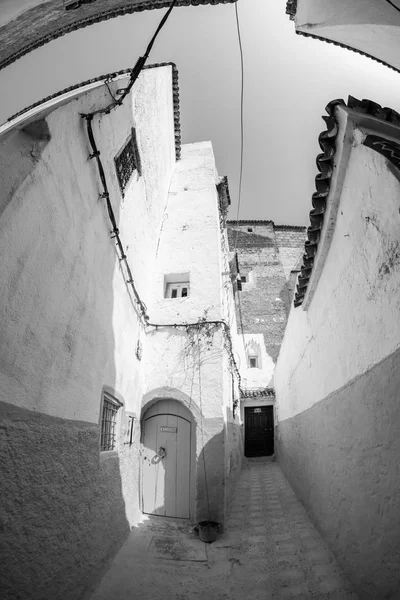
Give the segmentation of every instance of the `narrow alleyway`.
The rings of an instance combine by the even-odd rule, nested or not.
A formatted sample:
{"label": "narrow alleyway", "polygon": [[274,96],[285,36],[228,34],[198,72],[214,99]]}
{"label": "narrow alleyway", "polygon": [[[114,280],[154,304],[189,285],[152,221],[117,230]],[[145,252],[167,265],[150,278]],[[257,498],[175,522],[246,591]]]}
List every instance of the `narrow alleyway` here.
{"label": "narrow alleyway", "polygon": [[132,532],[127,542],[116,557],[91,600],[109,600],[113,598],[121,600],[224,600],[314,599],[323,600],[357,600],[358,596],[352,592],[334,558],[314,527],[277,464],[266,459],[252,459],[245,464],[237,485],[230,518],[224,535],[212,544],[203,544],[185,522],[153,517]]}

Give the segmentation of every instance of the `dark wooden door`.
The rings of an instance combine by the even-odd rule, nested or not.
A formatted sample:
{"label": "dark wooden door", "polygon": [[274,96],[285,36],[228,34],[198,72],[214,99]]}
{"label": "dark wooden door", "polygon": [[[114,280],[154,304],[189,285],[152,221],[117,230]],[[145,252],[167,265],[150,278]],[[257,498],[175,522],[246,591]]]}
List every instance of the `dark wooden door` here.
{"label": "dark wooden door", "polygon": [[261,407],[245,407],[245,457],[268,456],[274,454],[274,433],[273,406],[265,406]]}

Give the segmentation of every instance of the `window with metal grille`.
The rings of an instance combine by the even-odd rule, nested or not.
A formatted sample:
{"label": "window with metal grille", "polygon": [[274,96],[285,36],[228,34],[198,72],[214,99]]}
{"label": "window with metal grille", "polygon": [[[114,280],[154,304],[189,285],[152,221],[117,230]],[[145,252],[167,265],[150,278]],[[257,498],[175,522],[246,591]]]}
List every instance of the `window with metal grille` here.
{"label": "window with metal grille", "polygon": [[101,438],[100,447],[101,451],[114,450],[116,442],[117,413],[122,404],[116,399],[107,393],[103,393],[102,415],[101,424]]}
{"label": "window with metal grille", "polygon": [[141,175],[141,166],[140,157],[138,149],[135,129],[133,128],[130,136],[115,158],[115,165],[119,184],[122,195],[123,195],[132,175],[135,170]]}

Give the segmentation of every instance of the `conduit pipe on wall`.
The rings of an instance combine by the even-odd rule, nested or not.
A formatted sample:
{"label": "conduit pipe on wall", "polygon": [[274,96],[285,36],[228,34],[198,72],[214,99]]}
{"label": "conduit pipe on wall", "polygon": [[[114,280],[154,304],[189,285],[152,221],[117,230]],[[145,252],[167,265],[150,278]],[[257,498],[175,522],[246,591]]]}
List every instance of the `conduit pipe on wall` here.
{"label": "conduit pipe on wall", "polygon": [[92,124],[94,113],[86,115],[81,115],[86,119],[87,131],[90,144],[92,149],[92,154],[88,157],[91,159],[96,159],[96,161],[100,178],[103,188],[103,193],[99,196],[105,199],[109,218],[112,226],[111,237],[115,238],[119,253],[119,259],[121,263],[124,260],[128,275],[128,279],[126,283],[131,285],[136,301],[140,308],[140,315],[146,325],[149,318],[147,311],[147,307],[141,299],[137,291],[127,257],[120,237],[114,212],[111,203],[107,184],[103,166],[100,157],[100,152],[97,147],[93,131]]}

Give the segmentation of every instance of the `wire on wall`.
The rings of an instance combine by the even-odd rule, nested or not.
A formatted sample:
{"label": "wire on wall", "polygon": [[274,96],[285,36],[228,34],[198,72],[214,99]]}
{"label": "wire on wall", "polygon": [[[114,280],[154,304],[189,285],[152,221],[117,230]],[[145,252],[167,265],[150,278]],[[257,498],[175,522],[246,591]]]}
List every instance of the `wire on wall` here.
{"label": "wire on wall", "polygon": [[223,320],[213,320],[199,319],[199,321],[194,323],[164,323],[166,324],[153,323],[147,322],[148,327],[153,327],[157,330],[160,328],[185,328],[183,329],[195,328],[200,329],[205,326],[211,324],[223,326],[225,345],[229,359],[231,368],[236,374],[238,381],[240,391],[242,391],[241,386],[241,376],[234,355],[230,326]]}
{"label": "wire on wall", "polygon": [[118,99],[113,95],[107,81],[105,83],[113,101],[103,109],[80,115],[86,119],[88,137],[92,150],[91,159],[96,159],[99,174],[103,189],[101,198],[105,199],[109,218],[112,226],[111,237],[115,239],[118,250],[120,262],[124,262],[128,276],[126,283],[130,285],[134,293],[135,298],[140,310],[140,315],[146,324],[149,319],[147,312],[147,307],[140,298],[134,283],[132,272],[121,240],[114,212],[112,206],[103,166],[93,132],[92,123],[94,116],[98,114],[109,114],[111,110],[122,105],[126,97],[131,90],[144,66],[157,37],[169,16],[176,3],[176,0],[172,0],[171,5],[161,20],[145,51],[144,55],[138,59],[130,75],[129,83],[121,95]]}
{"label": "wire on wall", "polygon": [[140,314],[146,324],[150,317],[147,314],[147,308],[143,301],[140,298],[135,285],[127,257],[120,237],[114,212],[112,207],[104,170],[100,156],[100,152],[97,147],[92,126],[93,114],[85,115],[85,116],[89,141],[92,149],[91,159],[95,159],[96,161],[101,182],[103,187],[103,191],[100,197],[105,199],[109,218],[112,227],[111,232],[111,237],[115,239],[118,250],[120,262],[124,261],[128,276],[126,283],[130,285],[133,291],[135,298],[140,310]]}
{"label": "wire on wall", "polygon": [[[243,165],[244,143],[244,60],[240,26],[238,8],[238,1],[235,4],[235,11],[237,31],[240,54],[241,74],[241,84],[240,107],[240,169],[239,178],[238,199],[237,212],[236,225],[238,229],[242,187]],[[235,239],[234,252],[236,252],[238,234],[239,232],[237,228]]]}
{"label": "wire on wall", "polygon": [[126,97],[130,92],[145,64],[157,37],[171,13],[175,5],[177,0],[172,0],[171,5],[161,20],[156,30],[149,43],[143,56],[138,58],[131,72],[129,82],[126,88],[123,88],[121,96],[117,99],[114,97],[112,102],[104,108],[90,113],[93,116],[97,114],[109,114],[110,111],[122,105]]}

